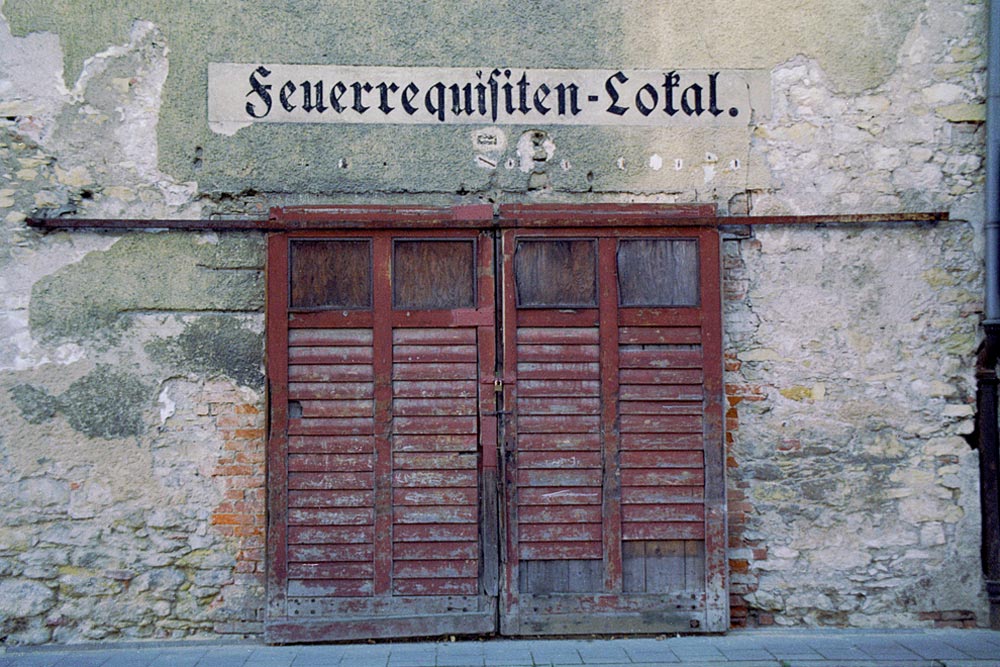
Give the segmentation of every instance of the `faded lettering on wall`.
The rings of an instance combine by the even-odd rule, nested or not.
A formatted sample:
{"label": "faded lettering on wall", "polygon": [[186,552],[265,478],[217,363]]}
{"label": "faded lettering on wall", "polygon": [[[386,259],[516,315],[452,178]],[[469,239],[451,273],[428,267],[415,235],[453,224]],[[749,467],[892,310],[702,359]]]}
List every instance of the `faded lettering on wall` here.
{"label": "faded lettering on wall", "polygon": [[769,112],[769,73],[757,70],[574,70],[503,68],[413,68],[214,63],[209,65],[209,121],[220,131],[257,122],[278,123],[523,124],[624,125],[659,126],[683,124],[746,125]]}

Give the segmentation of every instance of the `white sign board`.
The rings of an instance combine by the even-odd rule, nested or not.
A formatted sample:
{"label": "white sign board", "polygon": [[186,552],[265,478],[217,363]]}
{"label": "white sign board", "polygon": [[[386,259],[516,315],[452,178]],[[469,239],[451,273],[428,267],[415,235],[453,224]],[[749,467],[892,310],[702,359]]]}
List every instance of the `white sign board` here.
{"label": "white sign board", "polygon": [[643,126],[744,126],[770,114],[770,75],[765,70],[577,70],[559,69],[391,67],[213,63],[209,65],[208,121],[213,130],[227,133],[253,123],[332,123]]}

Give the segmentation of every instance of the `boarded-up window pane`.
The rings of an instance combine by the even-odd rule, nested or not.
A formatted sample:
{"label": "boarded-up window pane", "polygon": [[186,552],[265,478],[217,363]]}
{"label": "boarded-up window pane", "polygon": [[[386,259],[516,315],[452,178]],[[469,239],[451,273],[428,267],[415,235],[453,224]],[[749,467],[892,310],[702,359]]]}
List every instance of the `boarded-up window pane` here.
{"label": "boarded-up window pane", "polygon": [[518,242],[515,255],[515,277],[517,292],[518,307],[596,307],[597,300],[595,243],[591,240],[533,240]]}
{"label": "boarded-up window pane", "polygon": [[472,241],[397,241],[394,245],[393,270],[393,292],[395,308],[421,310],[440,309],[471,308],[475,306],[475,262],[474,247]]}
{"label": "boarded-up window pane", "polygon": [[622,306],[697,306],[699,302],[699,291],[698,242],[694,240],[639,239],[635,240],[622,240],[619,244],[617,256],[620,301]]}
{"label": "boarded-up window pane", "polygon": [[334,241],[305,240],[290,242],[290,299],[292,308],[320,308],[357,310],[371,308],[371,251],[370,242],[366,240],[340,240]]}

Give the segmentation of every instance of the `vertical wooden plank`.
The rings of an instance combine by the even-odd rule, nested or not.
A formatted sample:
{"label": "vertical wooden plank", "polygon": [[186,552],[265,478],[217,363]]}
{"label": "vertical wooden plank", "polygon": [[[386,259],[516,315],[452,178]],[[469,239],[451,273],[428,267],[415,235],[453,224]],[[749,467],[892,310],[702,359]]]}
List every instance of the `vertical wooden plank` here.
{"label": "vertical wooden plank", "polygon": [[621,593],[623,585],[622,557],[621,494],[619,462],[618,414],[619,374],[617,265],[616,256],[616,238],[599,238],[598,257],[599,321],[601,385],[601,414],[600,429],[603,458],[602,531],[605,591],[613,593]]}
{"label": "vertical wooden plank", "polygon": [[704,585],[705,577],[705,547],[704,542],[696,540],[689,540],[684,542],[685,560],[685,587],[689,590],[698,590]]}
{"label": "vertical wooden plank", "polygon": [[267,239],[266,290],[266,351],[268,403],[270,407],[270,418],[267,447],[267,481],[268,527],[267,541],[268,561],[266,582],[268,603],[267,610],[268,617],[277,618],[287,616],[286,591],[288,565],[287,542],[287,516],[288,494],[287,488],[288,410],[288,306],[289,284],[288,259],[288,238],[286,234],[270,234]]}
{"label": "vertical wooden plank", "polygon": [[645,541],[628,541],[623,544],[623,591],[627,593],[646,593],[645,552]]}
{"label": "vertical wooden plank", "polygon": [[482,231],[478,236],[478,310],[489,314],[491,325],[479,327],[477,331],[479,351],[479,399],[480,427],[479,432],[480,454],[480,527],[481,561],[480,584],[482,593],[489,596],[497,596],[499,589],[500,568],[499,551],[500,509],[497,471],[498,463],[498,414],[502,407],[499,393],[494,390],[494,381],[500,374],[497,363],[495,312],[495,300],[496,290],[494,264],[495,243],[492,232]]}
{"label": "vertical wooden plank", "polygon": [[575,559],[565,561],[567,565],[567,583],[566,592],[581,593],[592,593],[596,591],[600,591],[603,585],[603,571],[602,562],[598,560],[589,560]]}
{"label": "vertical wooden plank", "polygon": [[504,589],[501,596],[500,629],[502,634],[513,635],[520,634],[518,607],[520,585],[517,517],[517,496],[515,455],[517,439],[516,416],[512,411],[516,405],[516,371],[517,367],[516,344],[517,314],[514,281],[514,254],[516,238],[514,230],[503,230],[500,240],[502,265],[500,269],[501,329],[499,333],[503,344],[499,346],[502,356],[501,362],[503,370],[502,404],[509,413],[501,415],[500,426],[500,473],[502,477],[502,516],[504,520],[500,527],[502,535],[500,559],[504,569],[503,575]]}
{"label": "vertical wooden plank", "polygon": [[647,592],[662,593],[679,591],[685,589],[685,542],[678,540],[656,541],[647,542],[646,549],[646,570]]}
{"label": "vertical wooden plank", "polygon": [[374,596],[391,596],[392,584],[392,455],[391,438],[392,376],[392,342],[391,307],[392,290],[391,281],[391,262],[392,242],[388,233],[383,232],[373,237],[373,353],[375,458],[374,463],[375,526],[374,537]]}
{"label": "vertical wooden plank", "polygon": [[722,321],[721,285],[722,281],[719,234],[717,229],[704,229],[699,232],[700,250],[702,339],[704,379],[705,497],[705,556],[706,632],[720,632],[728,629],[729,615],[727,544],[727,519],[724,445]]}

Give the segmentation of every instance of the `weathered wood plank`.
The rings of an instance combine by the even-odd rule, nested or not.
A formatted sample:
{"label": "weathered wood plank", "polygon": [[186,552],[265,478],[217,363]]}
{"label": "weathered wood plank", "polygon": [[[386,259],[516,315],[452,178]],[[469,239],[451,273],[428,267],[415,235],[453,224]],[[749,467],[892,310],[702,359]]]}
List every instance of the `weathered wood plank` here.
{"label": "weathered wood plank", "polygon": [[288,435],[372,435],[374,427],[373,420],[369,418],[296,418],[288,420]]}
{"label": "weathered wood plank", "polygon": [[442,487],[476,487],[476,472],[472,470],[449,470],[445,471],[393,471],[393,487],[408,487],[431,488]]}
{"label": "weathered wood plank", "polygon": [[706,571],[705,542],[698,540],[689,540],[684,542],[685,564],[685,587],[689,590],[704,590],[706,585]]}
{"label": "weathered wood plank", "polygon": [[373,401],[369,399],[361,399],[341,400],[303,400],[299,402],[302,410],[302,417],[307,419],[312,418],[341,417],[372,417],[374,408]]}
{"label": "weathered wood plank", "polygon": [[373,470],[373,460],[371,454],[290,454],[288,458],[288,470],[294,472],[369,472]]}
{"label": "weathered wood plank", "polygon": [[397,561],[410,560],[439,560],[462,559],[474,559],[478,557],[479,549],[476,542],[397,542],[394,546],[394,557]]}
{"label": "weathered wood plank", "polygon": [[362,526],[338,527],[333,526],[313,527],[289,527],[288,532],[289,544],[346,544],[373,543],[374,531],[373,526]]}
{"label": "weathered wood plank", "polygon": [[445,364],[431,363],[394,363],[392,371],[392,380],[468,380],[477,378],[478,368],[476,363],[449,363]]}
{"label": "weathered wood plank", "polygon": [[704,362],[702,350],[621,350],[620,357],[621,368],[647,368],[652,369],[701,368]]}
{"label": "weathered wood plank", "polygon": [[307,347],[290,347],[288,351],[289,365],[310,364],[345,364],[350,365],[371,363],[373,358],[373,351],[370,345],[364,346],[329,346]]}
{"label": "weathered wood plank", "polygon": [[600,468],[602,464],[601,452],[597,451],[586,452],[579,451],[538,452],[530,451],[522,451],[517,454],[517,464],[520,469],[572,469]]}
{"label": "weathered wood plank", "polygon": [[371,345],[373,332],[369,329],[331,328],[323,329],[300,328],[288,330],[288,345],[298,347],[331,346],[364,346]]}
{"label": "weathered wood plank", "polygon": [[621,387],[620,400],[625,401],[688,401],[700,403],[703,398],[703,389],[701,385],[682,385],[678,384],[662,385],[626,384]]}
{"label": "weathered wood plank", "polygon": [[704,436],[700,433],[689,433],[685,434],[669,433],[622,433],[621,438],[621,450],[667,450],[671,449],[682,450],[702,450],[704,446]]}
{"label": "weathered wood plank", "polygon": [[517,367],[518,379],[585,380],[596,380],[600,378],[599,363],[552,363],[518,362]]}
{"label": "weathered wood plank", "polygon": [[474,328],[397,328],[393,329],[393,345],[433,345],[437,346],[450,345],[470,345],[475,344],[477,334]]}
{"label": "weathered wood plank", "polygon": [[344,562],[351,561],[360,562],[372,560],[374,551],[372,544],[316,544],[312,545],[289,545],[288,557],[290,562]]}
{"label": "weathered wood plank", "polygon": [[478,535],[478,526],[472,522],[462,524],[433,524],[429,525],[417,524],[400,524],[393,527],[393,539],[396,544],[395,550],[404,549],[397,543],[415,542],[419,543],[436,542],[476,542]]}
{"label": "weathered wood plank", "polygon": [[600,435],[596,432],[590,433],[568,433],[564,434],[546,433],[519,433],[517,440],[517,449],[521,451],[554,451],[558,450],[591,451],[600,451]]}
{"label": "weathered wood plank", "polygon": [[348,399],[372,399],[374,383],[368,382],[291,382],[289,386],[289,399],[294,400],[318,399],[323,400]]}
{"label": "weathered wood plank", "polygon": [[409,488],[393,489],[393,504],[397,507],[403,506],[430,505],[468,505],[473,506],[477,501],[478,494],[476,488],[462,487],[456,488],[435,488],[431,489]]}
{"label": "weathered wood plank", "polygon": [[601,489],[585,487],[564,488],[556,487],[530,487],[518,490],[518,501],[519,507],[534,505],[545,506],[572,505],[601,505]]}
{"label": "weathered wood plank", "polygon": [[684,548],[684,542],[680,540],[646,541],[645,560],[647,586],[646,590],[650,593],[664,593],[686,589],[685,572],[686,566]]}
{"label": "weathered wood plank", "polygon": [[704,524],[695,522],[655,522],[633,523],[623,523],[623,540],[669,540],[704,539]]}
{"label": "weathered wood plank", "polygon": [[393,508],[393,520],[396,525],[405,524],[454,524],[475,523],[478,518],[478,508],[474,505],[449,505],[447,506],[400,506]]}
{"label": "weathered wood plank", "polygon": [[374,477],[372,473],[358,472],[347,472],[343,473],[333,472],[296,472],[288,474],[288,489],[293,490],[333,490],[350,489],[369,490],[373,488]]}
{"label": "weathered wood plank", "polygon": [[569,470],[535,469],[518,469],[517,474],[517,482],[519,486],[540,487],[601,487],[601,469]]}
{"label": "weathered wood plank", "polygon": [[601,523],[601,507],[597,505],[554,505],[550,506],[536,505],[519,505],[518,518],[521,526],[529,524],[558,523],[572,524],[577,523]]}
{"label": "weathered wood plank", "polygon": [[293,382],[315,382],[348,383],[356,381],[371,381],[374,377],[372,366],[368,364],[356,364],[352,365],[342,364],[297,364],[288,366],[289,380]]}
{"label": "weathered wood plank", "polygon": [[561,559],[557,560],[523,560],[520,565],[520,592],[541,595],[556,593],[595,593],[603,590],[603,580],[602,561],[594,559]]}
{"label": "weathered wood plank", "polygon": [[290,579],[332,579],[343,580],[372,578],[374,572],[373,563],[359,562],[353,562],[294,563],[289,565],[288,574]]}
{"label": "weathered wood plank", "polygon": [[620,420],[622,433],[694,433],[701,434],[704,429],[703,418],[699,415],[622,415]]}
{"label": "weathered wood plank", "polygon": [[393,447],[395,452],[443,452],[456,451],[460,452],[477,451],[478,445],[478,437],[474,434],[449,434],[427,435],[395,434],[393,438]]}
{"label": "weathered wood plank", "polygon": [[561,363],[597,362],[599,358],[599,345],[544,344],[538,345],[528,345],[520,344],[516,347],[519,362]]}
{"label": "weathered wood plank", "polygon": [[704,466],[704,457],[702,451],[676,450],[666,451],[628,451],[620,453],[621,468],[696,468]]}
{"label": "weathered wood plank", "polygon": [[472,595],[477,591],[477,582],[476,578],[462,579],[408,579],[400,578],[393,581],[393,590],[395,595],[424,595],[431,596],[454,595]]}
{"label": "weathered wood plank", "polygon": [[393,421],[394,434],[472,434],[477,432],[478,421],[476,416],[462,416],[428,417],[396,417]]}
{"label": "weathered wood plank", "polygon": [[597,344],[599,336],[597,328],[593,327],[522,327],[517,328],[516,343],[522,344]]}
{"label": "weathered wood plank", "polygon": [[645,327],[632,327],[626,326],[619,329],[619,343],[624,344],[697,344],[701,342],[701,327],[659,327],[655,326]]}
{"label": "weathered wood plank", "polygon": [[621,472],[623,486],[696,486],[704,484],[704,469],[658,469],[654,470],[638,469],[626,469]]}
{"label": "weathered wood plank", "polygon": [[374,521],[374,508],[335,507],[337,508],[292,508],[288,510],[288,524],[294,526],[337,526],[360,525],[372,525]]}
{"label": "weathered wood plank", "polygon": [[621,385],[635,384],[670,385],[674,384],[701,385],[705,376],[701,369],[623,369],[619,371]]}
{"label": "weathered wood plank", "polygon": [[289,490],[288,503],[289,508],[313,508],[336,507],[372,507],[374,500],[374,495],[372,491],[368,490],[313,491]]}
{"label": "weathered wood plank", "polygon": [[432,380],[414,381],[393,381],[393,394],[397,399],[402,398],[474,398],[479,394],[476,380],[458,380],[436,381]]}
{"label": "weathered wood plank", "polygon": [[544,397],[569,397],[573,396],[588,397],[599,397],[600,382],[593,380],[519,380],[517,386],[519,398]]}
{"label": "weathered wood plank", "polygon": [[[703,415],[703,410],[701,402],[693,402],[690,397],[694,394],[685,394],[678,400],[670,398],[664,400],[663,395],[671,392],[656,391],[652,392],[635,392],[627,391],[623,388],[619,405],[620,412],[624,415],[644,414],[649,415]],[[640,398],[640,394],[648,394]],[[653,394],[660,394],[654,398]]]}
{"label": "weathered wood plank", "polygon": [[290,580],[287,585],[289,596],[295,596],[316,597],[320,596],[341,597],[370,596],[373,592],[373,583],[370,579],[318,580]]}
{"label": "weathered wood plank", "polygon": [[521,540],[518,546],[518,557],[523,560],[542,559],[601,559],[603,550],[603,543],[599,540],[571,542],[566,541],[554,542],[528,542]]}
{"label": "weathered wood plank", "polygon": [[671,486],[667,487],[645,486],[627,486],[622,488],[622,502],[626,504],[666,504],[689,503],[701,503],[704,499],[704,489],[699,486]]}
{"label": "weathered wood plank", "polygon": [[475,578],[478,573],[478,559],[460,559],[438,560],[398,560],[394,562],[393,572],[395,577],[404,578]]}
{"label": "weathered wood plank", "polygon": [[393,413],[397,416],[467,416],[477,414],[478,404],[476,398],[460,398],[456,397],[440,398],[402,398],[396,397],[393,402]]}
{"label": "weathered wood plank", "polygon": [[393,455],[394,470],[471,470],[477,468],[477,456],[473,452],[466,453],[462,452],[454,453],[397,453]]}
{"label": "weathered wood plank", "polygon": [[320,454],[341,454],[374,453],[374,436],[350,436],[300,435],[289,437],[288,453],[301,454],[315,453]]}
{"label": "weathered wood plank", "polygon": [[393,345],[393,363],[437,363],[442,364],[460,362],[476,362],[478,357],[477,345]]}
{"label": "weathered wood plank", "polygon": [[637,522],[692,521],[703,522],[705,517],[704,505],[697,503],[687,503],[685,504],[624,504],[622,513],[623,521],[628,522]]}
{"label": "weathered wood plank", "polygon": [[518,414],[523,416],[530,415],[593,415],[598,413],[600,409],[600,398],[581,398],[573,397],[555,398],[551,397],[541,398],[527,398],[519,396],[517,403]]}
{"label": "weathered wood plank", "polygon": [[539,523],[537,524],[523,524],[519,526],[519,541],[526,542],[601,541],[601,523],[545,524]]}
{"label": "weathered wood plank", "polygon": [[584,415],[553,415],[549,416],[518,416],[518,433],[592,433],[598,431],[600,424],[600,417]]}

